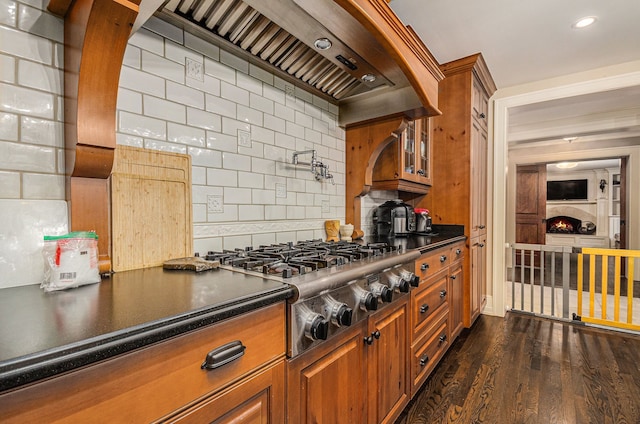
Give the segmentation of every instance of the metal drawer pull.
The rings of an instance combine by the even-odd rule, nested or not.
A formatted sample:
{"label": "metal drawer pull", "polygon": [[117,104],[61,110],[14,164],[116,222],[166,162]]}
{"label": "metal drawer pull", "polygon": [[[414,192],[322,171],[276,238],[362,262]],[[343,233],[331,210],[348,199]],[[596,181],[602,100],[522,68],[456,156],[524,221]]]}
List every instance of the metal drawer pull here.
{"label": "metal drawer pull", "polygon": [[456,255],[460,255],[462,253],[461,249],[456,249]]}
{"label": "metal drawer pull", "polygon": [[484,243],[480,243],[477,245],[481,248],[485,246],[485,244]]}
{"label": "metal drawer pull", "polygon": [[429,360],[429,356],[425,354],[425,355],[422,356],[419,361],[421,366],[425,366],[428,362]]}
{"label": "metal drawer pull", "polygon": [[236,340],[214,349],[207,354],[205,361],[201,364],[201,369],[212,370],[227,364],[243,356],[246,348],[240,340]]}
{"label": "metal drawer pull", "polygon": [[484,119],[486,117],[485,113],[480,113],[479,116],[480,118]]}
{"label": "metal drawer pull", "polygon": [[440,343],[442,343],[446,341],[447,340],[447,336],[444,334],[440,336],[439,339]]}
{"label": "metal drawer pull", "polygon": [[452,275],[449,277],[453,280],[454,280],[458,277],[456,275]]}
{"label": "metal drawer pull", "polygon": [[445,290],[441,290],[440,293],[440,297],[443,298],[447,295],[447,291]]}
{"label": "metal drawer pull", "polygon": [[440,262],[445,262],[447,260],[447,256],[445,255],[441,255],[440,260]]}
{"label": "metal drawer pull", "polygon": [[429,264],[427,263],[423,263],[421,266],[421,270],[424,271],[428,269],[429,268]]}
{"label": "metal drawer pull", "polygon": [[484,229],[487,227],[484,225],[479,225],[478,228],[480,229]]}
{"label": "metal drawer pull", "polygon": [[427,304],[423,304],[420,308],[420,313],[426,313],[429,309],[429,305]]}

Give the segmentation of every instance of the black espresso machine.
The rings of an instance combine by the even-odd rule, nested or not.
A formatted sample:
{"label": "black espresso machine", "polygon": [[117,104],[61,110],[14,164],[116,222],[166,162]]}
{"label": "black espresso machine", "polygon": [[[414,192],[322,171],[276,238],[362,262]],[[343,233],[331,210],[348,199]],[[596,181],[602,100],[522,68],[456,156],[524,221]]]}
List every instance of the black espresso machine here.
{"label": "black espresso machine", "polygon": [[416,215],[413,207],[405,203],[399,199],[393,199],[385,202],[376,209],[373,216],[374,230],[376,235],[389,237],[406,236],[416,233]]}

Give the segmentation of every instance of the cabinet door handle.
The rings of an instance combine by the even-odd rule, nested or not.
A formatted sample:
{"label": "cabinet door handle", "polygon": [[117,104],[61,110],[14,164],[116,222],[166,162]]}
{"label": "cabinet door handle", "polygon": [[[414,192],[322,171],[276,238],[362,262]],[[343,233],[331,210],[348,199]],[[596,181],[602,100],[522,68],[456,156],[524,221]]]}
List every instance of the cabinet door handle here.
{"label": "cabinet door handle", "polygon": [[427,263],[423,263],[421,266],[421,270],[424,271],[425,271],[429,268],[429,264]]}
{"label": "cabinet door handle", "polygon": [[205,360],[201,365],[201,369],[213,370],[237,359],[243,356],[246,348],[240,340],[236,340],[214,349],[207,354]]}
{"label": "cabinet door handle", "polygon": [[367,345],[371,345],[373,342],[374,341],[373,336],[366,336],[368,337],[364,337],[364,341]]}
{"label": "cabinet door handle", "polygon": [[446,261],[447,260],[447,256],[445,255],[441,255],[440,258],[440,262],[442,263]]}
{"label": "cabinet door handle", "polygon": [[462,253],[461,249],[456,249],[455,253],[457,254],[455,255],[460,255]]}
{"label": "cabinet door handle", "polygon": [[425,313],[429,310],[429,306],[428,304],[425,304],[421,305],[420,309],[420,313]]}
{"label": "cabinet door handle", "polygon": [[447,294],[447,291],[445,290],[441,290],[440,293],[440,298],[444,298]]}
{"label": "cabinet door handle", "polygon": [[425,354],[420,358],[419,362],[421,366],[425,366],[428,362],[429,360],[429,356]]}
{"label": "cabinet door handle", "polygon": [[440,343],[444,343],[447,339],[447,338],[446,334],[442,334],[439,338],[439,341]]}
{"label": "cabinet door handle", "polygon": [[458,277],[456,275],[452,275],[449,277],[453,280],[454,280]]}
{"label": "cabinet door handle", "polygon": [[486,116],[485,113],[481,113],[480,112],[479,117],[483,119],[487,117]]}
{"label": "cabinet door handle", "polygon": [[478,228],[480,229],[484,229],[487,227],[484,225],[479,225]]}
{"label": "cabinet door handle", "polygon": [[426,174],[424,170],[421,169],[417,171],[417,174],[421,176],[425,176],[425,174]]}
{"label": "cabinet door handle", "polygon": [[377,330],[371,333],[371,334],[375,339],[379,339],[381,334],[379,330]]}
{"label": "cabinet door handle", "polygon": [[484,243],[480,243],[477,245],[481,248],[485,246],[485,244]]}

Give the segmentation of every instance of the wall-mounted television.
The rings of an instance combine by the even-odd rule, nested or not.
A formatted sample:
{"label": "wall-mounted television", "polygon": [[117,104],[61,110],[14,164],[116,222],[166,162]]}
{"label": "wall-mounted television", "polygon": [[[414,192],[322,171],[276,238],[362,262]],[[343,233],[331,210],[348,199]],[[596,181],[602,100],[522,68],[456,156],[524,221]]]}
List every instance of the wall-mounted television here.
{"label": "wall-mounted television", "polygon": [[547,181],[547,200],[553,201],[554,200],[588,200],[588,179],[578,179],[576,180]]}

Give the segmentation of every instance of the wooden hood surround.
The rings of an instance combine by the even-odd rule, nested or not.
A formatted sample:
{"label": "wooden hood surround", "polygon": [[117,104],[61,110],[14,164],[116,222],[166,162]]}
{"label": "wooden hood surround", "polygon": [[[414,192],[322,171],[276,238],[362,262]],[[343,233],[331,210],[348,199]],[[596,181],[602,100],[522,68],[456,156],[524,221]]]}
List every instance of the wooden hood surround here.
{"label": "wooden hood surround", "polygon": [[[124,54],[132,27],[139,12],[140,0],[50,0],[48,10],[64,18],[65,132],[67,188],[67,199],[70,204],[70,229],[75,230],[95,230],[99,236],[100,270],[105,273],[111,270],[111,249],[109,179],[112,169],[116,144],[116,106],[119,80]],[[401,119],[437,115],[438,84],[444,77],[435,60],[415,33],[398,19],[385,0],[333,0],[370,32],[402,69],[420,103],[401,114]],[[359,222],[359,194],[367,192],[368,166],[363,171],[357,174],[348,173],[347,178],[355,178],[358,189],[347,192],[347,218],[352,217],[354,200],[357,204]],[[372,161],[392,139],[362,139],[357,153],[361,161],[373,165]],[[369,103],[380,116],[388,115],[398,103],[383,91],[379,97]]]}
{"label": "wooden hood surround", "polygon": [[67,178],[67,198],[69,202],[71,230],[95,230],[98,235],[99,267],[101,274],[111,271],[110,252],[111,248],[109,178],[112,169],[116,144],[116,106],[119,80],[124,54],[134,21],[138,13],[139,0],[51,0],[48,7],[51,12],[64,17],[64,91],[65,141],[65,164]]}

